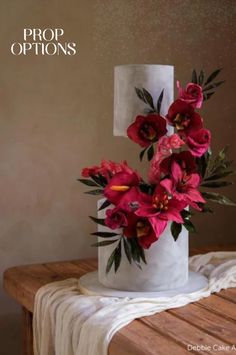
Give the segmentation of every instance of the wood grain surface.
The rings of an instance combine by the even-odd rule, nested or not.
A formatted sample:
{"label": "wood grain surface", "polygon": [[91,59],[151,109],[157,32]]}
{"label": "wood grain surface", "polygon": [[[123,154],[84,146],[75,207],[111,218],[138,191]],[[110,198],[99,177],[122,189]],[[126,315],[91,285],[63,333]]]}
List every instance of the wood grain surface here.
{"label": "wood grain surface", "polygon": [[[114,355],[124,355],[189,354],[191,353],[196,354],[230,354],[236,353],[236,350],[230,350],[232,345],[236,345],[236,289],[231,288],[189,305],[159,313],[148,317],[139,318],[120,330],[113,338],[109,347],[109,354]],[[37,291],[41,286],[54,281],[65,279],[71,277],[80,277],[84,274],[97,268],[97,259],[88,259],[84,260],[66,261],[13,267],[5,271],[4,276],[4,286],[9,295],[15,299],[23,308],[24,355],[33,355],[32,346],[32,314],[34,306],[34,298]],[[208,251],[227,250],[236,250],[236,246],[227,247],[218,246],[191,250],[191,255],[199,253],[204,253]],[[207,347],[207,350],[203,349],[194,350],[190,352],[187,347],[190,345],[203,345]]]}

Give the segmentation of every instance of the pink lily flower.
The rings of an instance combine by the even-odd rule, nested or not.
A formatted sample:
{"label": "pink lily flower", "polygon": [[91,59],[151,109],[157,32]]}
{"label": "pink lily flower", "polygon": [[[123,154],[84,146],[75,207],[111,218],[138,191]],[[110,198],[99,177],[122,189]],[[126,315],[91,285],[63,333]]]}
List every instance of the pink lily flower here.
{"label": "pink lily flower", "polygon": [[163,187],[157,186],[153,195],[154,196],[148,196],[148,199],[142,203],[135,213],[137,216],[144,217],[148,218],[156,234],[157,238],[162,234],[167,225],[168,221],[174,221],[178,223],[185,223],[180,213],[188,204],[184,201],[180,201],[174,198],[169,199],[168,195]]}
{"label": "pink lily flower", "polygon": [[176,200],[180,201],[184,201],[195,209],[200,210],[197,204],[197,202],[203,203],[207,202],[203,198],[198,188],[200,183],[200,175],[197,173],[187,174],[186,171],[182,170],[179,165],[174,160],[171,167],[171,178],[167,178],[161,181],[161,186],[165,188]]}

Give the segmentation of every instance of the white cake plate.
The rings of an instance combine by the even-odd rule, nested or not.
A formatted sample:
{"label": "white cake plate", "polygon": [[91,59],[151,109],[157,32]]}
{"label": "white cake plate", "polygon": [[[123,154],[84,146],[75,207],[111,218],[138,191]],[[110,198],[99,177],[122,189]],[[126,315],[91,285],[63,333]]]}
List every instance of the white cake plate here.
{"label": "white cake plate", "polygon": [[170,290],[153,292],[143,292],[125,291],[108,288],[104,286],[99,282],[98,277],[98,271],[94,271],[86,274],[79,279],[79,288],[81,292],[86,295],[96,295],[114,297],[118,297],[125,298],[123,297],[134,298],[149,298],[166,297],[170,297],[175,296],[181,294],[190,294],[194,292],[200,291],[204,289],[208,286],[208,281],[206,277],[201,274],[194,272],[190,271],[188,282],[184,286]]}

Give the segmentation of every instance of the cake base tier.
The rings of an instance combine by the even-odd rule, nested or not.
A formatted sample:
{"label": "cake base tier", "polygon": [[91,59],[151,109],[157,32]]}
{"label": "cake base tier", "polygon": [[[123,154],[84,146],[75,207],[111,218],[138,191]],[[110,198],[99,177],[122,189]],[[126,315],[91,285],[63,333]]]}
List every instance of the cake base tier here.
{"label": "cake base tier", "polygon": [[95,295],[125,298],[123,297],[134,298],[149,298],[166,297],[170,297],[175,296],[181,294],[189,294],[195,292],[200,291],[204,289],[208,286],[208,282],[207,278],[200,274],[195,272],[190,271],[188,282],[184,286],[169,290],[164,291],[150,292],[123,291],[105,287],[99,282],[98,277],[98,273],[97,271],[91,272],[84,275],[79,279],[79,288],[82,293],[90,296]]}

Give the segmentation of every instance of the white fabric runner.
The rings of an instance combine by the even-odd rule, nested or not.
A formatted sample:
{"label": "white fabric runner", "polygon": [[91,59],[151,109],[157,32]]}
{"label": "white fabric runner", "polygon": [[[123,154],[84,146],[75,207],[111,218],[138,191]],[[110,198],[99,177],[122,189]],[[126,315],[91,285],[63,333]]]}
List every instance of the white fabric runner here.
{"label": "white fabric runner", "polygon": [[109,343],[116,332],[136,318],[151,315],[165,310],[182,306],[208,296],[212,293],[231,287],[236,287],[236,252],[212,252],[202,255],[196,255],[189,258],[190,270],[199,272],[208,277],[209,281],[208,287],[204,290],[185,295],[183,294],[177,296],[152,299],[136,298],[136,299],[95,296],[85,296],[81,294],[78,289],[78,279],[73,278],[61,281],[51,283],[39,289],[36,295],[35,299],[33,323],[34,345],[34,355],[107,355]]}

